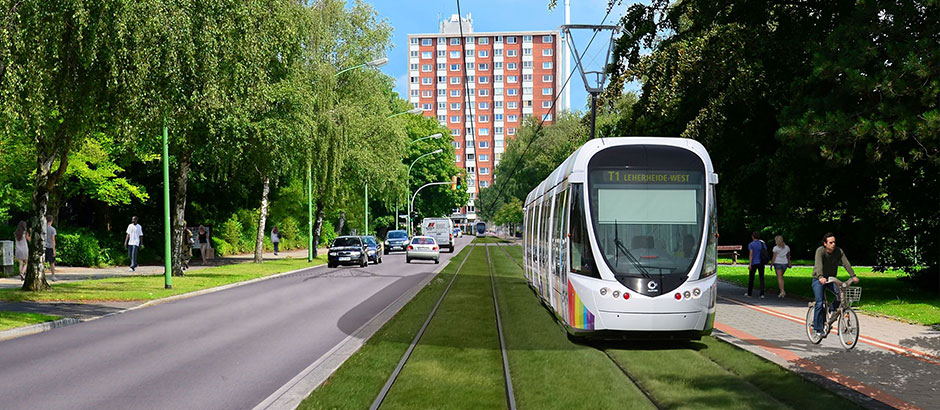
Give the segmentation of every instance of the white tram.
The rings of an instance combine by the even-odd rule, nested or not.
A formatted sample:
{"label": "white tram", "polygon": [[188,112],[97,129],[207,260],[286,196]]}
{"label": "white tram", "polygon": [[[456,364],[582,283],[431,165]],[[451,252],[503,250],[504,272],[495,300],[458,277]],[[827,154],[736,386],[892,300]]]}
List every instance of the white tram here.
{"label": "white tram", "polygon": [[486,235],[487,226],[486,223],[481,221],[482,222],[477,222],[475,225],[475,233],[477,237],[485,237]]}
{"label": "white tram", "polygon": [[698,141],[680,138],[627,137],[591,140],[574,152],[544,181],[527,196],[524,206],[524,248],[526,277],[531,286],[562,320],[571,334],[624,338],[667,338],[696,339],[711,333],[715,316],[717,254],[717,223],[715,189],[718,179],[707,151]]}

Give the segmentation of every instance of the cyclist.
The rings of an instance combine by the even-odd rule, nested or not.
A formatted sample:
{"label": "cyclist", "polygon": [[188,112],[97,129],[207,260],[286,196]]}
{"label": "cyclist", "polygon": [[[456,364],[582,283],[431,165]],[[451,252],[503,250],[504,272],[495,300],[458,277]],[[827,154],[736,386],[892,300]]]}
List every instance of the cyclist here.
{"label": "cyclist", "polygon": [[813,330],[821,337],[824,329],[822,306],[826,288],[837,296],[829,308],[830,312],[838,308],[840,303],[838,291],[833,283],[827,283],[827,277],[836,277],[839,264],[843,266],[850,276],[850,280],[857,283],[859,280],[841,248],[837,247],[834,234],[830,232],[823,235],[822,244],[816,251],[813,272],[813,279],[812,286],[815,298],[815,304]]}

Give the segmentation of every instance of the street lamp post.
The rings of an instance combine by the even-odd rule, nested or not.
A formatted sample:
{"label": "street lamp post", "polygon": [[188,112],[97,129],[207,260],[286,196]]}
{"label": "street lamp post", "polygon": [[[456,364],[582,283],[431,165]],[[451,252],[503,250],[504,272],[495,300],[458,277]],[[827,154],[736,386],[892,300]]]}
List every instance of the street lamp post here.
{"label": "street lamp post", "polygon": [[[312,262],[313,258],[313,227],[312,196],[312,173],[311,169],[312,165],[310,159],[308,159],[307,179],[308,195],[308,262]],[[333,75],[334,78],[345,72],[364,67],[379,67],[385,65],[389,61],[387,57],[383,57],[341,70]]]}
{"label": "street lamp post", "polygon": [[436,182],[428,183],[423,185],[415,191],[411,198],[409,205],[409,230],[411,229],[411,221],[410,219],[411,215],[411,211],[413,208],[413,204],[416,197],[419,192],[424,188],[429,186],[440,185],[451,184],[453,181],[447,181],[443,182]]}
{"label": "street lamp post", "polygon": [[[441,153],[444,151],[442,149],[438,149],[425,154],[424,154],[415,159],[409,167],[406,183],[408,183],[410,189],[410,173],[414,165],[421,159],[430,155]],[[408,235],[411,236],[412,224],[411,216],[412,208],[409,204],[407,219],[408,219]]]}

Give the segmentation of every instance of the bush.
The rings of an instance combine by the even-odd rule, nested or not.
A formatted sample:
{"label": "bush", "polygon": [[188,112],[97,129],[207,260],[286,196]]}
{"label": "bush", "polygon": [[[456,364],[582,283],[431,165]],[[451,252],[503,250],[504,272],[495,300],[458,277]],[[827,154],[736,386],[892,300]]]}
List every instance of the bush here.
{"label": "bush", "polygon": [[58,264],[69,266],[74,266],[91,267],[98,266],[100,260],[111,259],[106,255],[102,256],[104,252],[102,250],[97,239],[91,233],[85,232],[68,234],[56,234],[56,259]]}
{"label": "bush", "polygon": [[212,237],[213,246],[215,249],[215,255],[218,257],[224,256],[231,255],[238,253],[238,249],[231,244],[225,240],[217,237]]}
{"label": "bush", "polygon": [[[228,246],[229,253],[225,253],[225,255],[230,255],[238,252],[242,246],[242,234],[243,226],[239,220],[237,215],[233,214],[220,228],[217,235],[213,236],[213,239],[222,239]],[[218,249],[217,252],[221,252]]]}
{"label": "bush", "polygon": [[329,246],[338,235],[337,234],[331,222],[324,219],[321,229],[320,244],[323,244]]}

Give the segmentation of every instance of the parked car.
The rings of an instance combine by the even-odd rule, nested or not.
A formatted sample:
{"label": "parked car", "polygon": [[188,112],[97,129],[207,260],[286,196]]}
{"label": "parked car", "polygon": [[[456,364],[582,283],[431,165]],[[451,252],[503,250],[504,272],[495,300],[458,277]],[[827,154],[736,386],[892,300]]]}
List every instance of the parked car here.
{"label": "parked car", "polygon": [[382,263],[382,244],[376,240],[375,236],[362,236],[361,239],[365,242],[367,258],[371,261],[376,264]]}
{"label": "parked car", "polygon": [[463,234],[461,229],[459,228],[454,228],[453,233],[454,237],[459,238],[461,238]]}
{"label": "parked car", "polygon": [[328,267],[332,268],[341,265],[353,265],[357,264],[361,267],[366,267],[369,260],[365,243],[359,236],[340,236],[335,239],[328,251]]}
{"label": "parked car", "polygon": [[422,222],[422,235],[433,237],[438,245],[442,248],[448,248],[449,252],[454,252],[454,246],[453,223],[449,218],[425,218]]}
{"label": "parked car", "polygon": [[435,264],[439,263],[440,253],[440,248],[434,238],[427,236],[415,236],[411,241],[406,250],[406,262],[410,264],[413,259],[434,260]]}
{"label": "parked car", "polygon": [[388,255],[391,251],[398,250],[405,251],[409,242],[408,233],[404,230],[392,230],[387,233],[384,245],[384,254]]}

